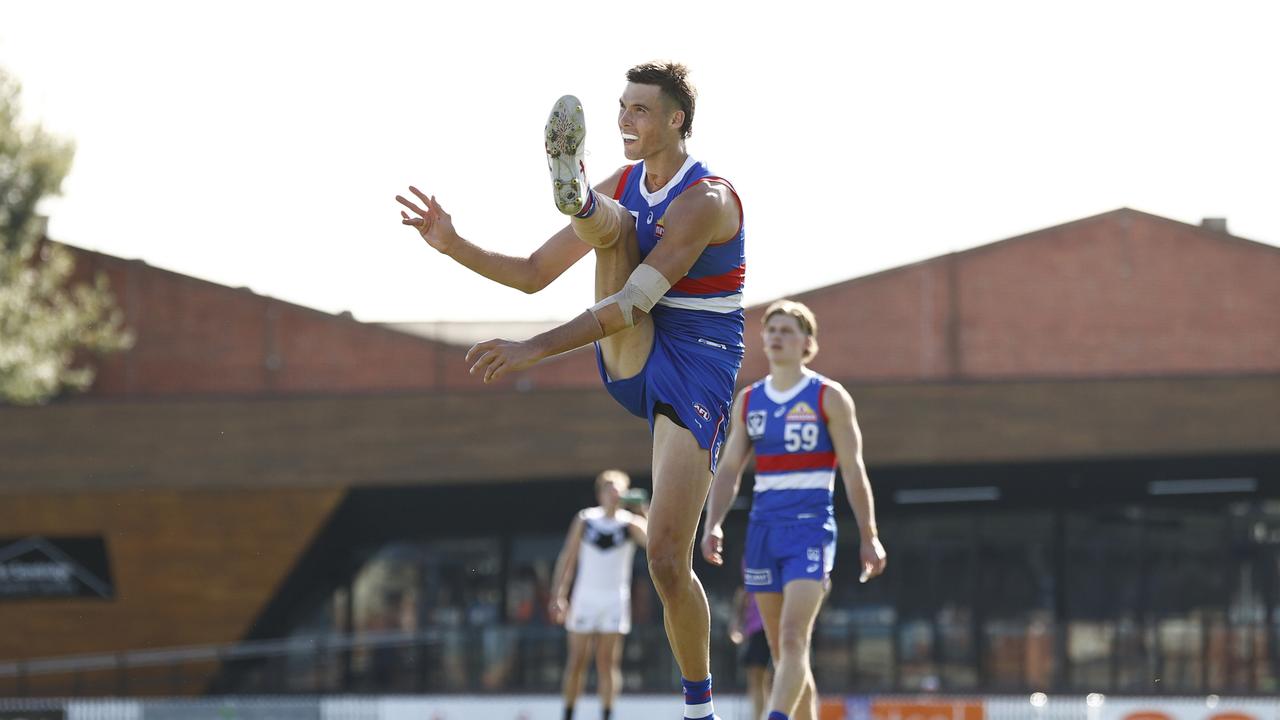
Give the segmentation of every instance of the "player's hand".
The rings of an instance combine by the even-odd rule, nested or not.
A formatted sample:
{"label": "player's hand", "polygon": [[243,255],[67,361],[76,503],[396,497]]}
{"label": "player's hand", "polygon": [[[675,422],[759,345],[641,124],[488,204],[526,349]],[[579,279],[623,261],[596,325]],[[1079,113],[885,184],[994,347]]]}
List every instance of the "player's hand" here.
{"label": "player's hand", "polygon": [[701,543],[701,549],[704,559],[710,564],[716,566],[722,566],[724,562],[722,554],[723,550],[723,530],[718,525],[707,529],[704,534]]}
{"label": "player's hand", "polygon": [[562,598],[558,598],[552,600],[549,604],[549,615],[553,624],[560,625],[564,623],[568,610],[568,604],[566,600]]}
{"label": "player's hand", "polygon": [[411,185],[409,190],[426,206],[426,210],[402,196],[397,195],[396,200],[413,212],[416,216],[412,216],[401,210],[402,224],[414,227],[425,241],[434,249],[447,255],[459,238],[450,218],[433,196],[428,196]]}
{"label": "player's hand", "polygon": [[887,554],[878,537],[874,536],[868,540],[864,538],[861,542],[860,553],[860,558],[862,569],[859,581],[865,583],[883,573],[887,563]]}
{"label": "player's hand", "polygon": [[470,369],[471,374],[481,374],[485,383],[496,380],[509,373],[530,367],[541,359],[541,354],[530,342],[521,342],[496,339],[478,343],[470,348],[466,356],[466,362],[473,363]]}

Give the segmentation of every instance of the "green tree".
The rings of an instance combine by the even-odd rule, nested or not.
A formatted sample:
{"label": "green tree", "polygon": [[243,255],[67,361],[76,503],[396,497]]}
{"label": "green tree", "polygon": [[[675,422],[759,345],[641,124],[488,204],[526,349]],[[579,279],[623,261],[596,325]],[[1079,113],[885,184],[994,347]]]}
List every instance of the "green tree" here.
{"label": "green tree", "polygon": [[83,362],[88,353],[106,353],[131,348],[134,338],[123,326],[123,315],[111,296],[105,275],[100,273],[91,284],[73,284],[74,256],[66,247],[44,240],[44,220],[36,212],[41,199],[59,194],[75,153],[73,143],[47,134],[41,127],[20,125],[20,84],[0,68],[0,403],[41,404],[65,389],[82,390],[90,385],[95,375],[91,366]]}

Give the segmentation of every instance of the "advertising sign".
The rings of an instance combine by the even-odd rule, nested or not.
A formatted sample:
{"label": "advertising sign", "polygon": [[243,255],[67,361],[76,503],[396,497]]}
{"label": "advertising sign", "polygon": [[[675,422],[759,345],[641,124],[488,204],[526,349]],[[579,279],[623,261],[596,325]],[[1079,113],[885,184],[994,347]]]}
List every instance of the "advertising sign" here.
{"label": "advertising sign", "polygon": [[30,536],[22,538],[0,538],[0,600],[22,600],[56,598],[81,598],[110,599],[114,597],[105,543],[101,537],[49,538]]}
{"label": "advertising sign", "polygon": [[867,698],[850,698],[847,704],[847,720],[985,720],[984,704],[981,700],[937,698]]}
{"label": "advertising sign", "polygon": [[1107,699],[1101,708],[1099,720],[1273,720],[1275,707],[1273,703],[1245,700],[1235,701],[1227,699],[1213,701],[1186,699],[1168,699],[1149,698],[1140,700],[1126,699]]}

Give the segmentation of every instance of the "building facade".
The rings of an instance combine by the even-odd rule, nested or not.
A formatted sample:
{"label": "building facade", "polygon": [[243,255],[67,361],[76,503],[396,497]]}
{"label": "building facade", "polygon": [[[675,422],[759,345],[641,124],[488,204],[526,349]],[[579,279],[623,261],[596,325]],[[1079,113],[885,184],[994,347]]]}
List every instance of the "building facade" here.
{"label": "building facade", "polygon": [[[85,572],[59,586],[22,585],[0,599],[0,669],[0,694],[208,691],[555,691],[564,637],[544,616],[549,572],[574,510],[591,503],[591,478],[604,467],[622,467],[644,485],[649,475],[647,429],[603,394],[590,352],[573,352],[496,385],[481,386],[467,375],[462,348],[87,252],[80,269],[106,271],[139,342],[131,352],[104,360],[93,391],[39,408],[0,408],[0,563],[35,565],[60,553]],[[822,350],[812,367],[846,384],[857,405],[891,568],[882,580],[858,586],[852,516],[838,501],[841,539],[832,594],[819,620],[814,663],[820,687],[843,691],[1259,693],[1280,691],[1280,272],[1280,249],[1139,212],[1119,210],[797,295],[818,313]],[[634,593],[638,621],[623,662],[628,690],[667,689],[673,676],[656,601],[641,570]],[[716,677],[738,683],[724,622],[735,574],[698,563],[714,605]],[[292,639],[257,657],[185,655],[168,665],[121,653],[159,648],[250,645]],[[35,658],[91,655],[124,659],[59,674],[30,663]],[[741,384],[766,372],[752,307]],[[747,501],[729,519],[729,546],[740,549]]]}

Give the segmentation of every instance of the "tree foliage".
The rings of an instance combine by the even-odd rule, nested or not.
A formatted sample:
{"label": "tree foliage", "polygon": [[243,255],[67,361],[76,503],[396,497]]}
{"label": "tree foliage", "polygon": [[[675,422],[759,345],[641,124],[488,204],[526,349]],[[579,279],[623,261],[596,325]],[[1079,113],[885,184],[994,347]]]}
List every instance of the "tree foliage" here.
{"label": "tree foliage", "polygon": [[93,367],[84,361],[89,353],[107,353],[129,348],[134,340],[124,327],[123,315],[113,300],[104,274],[99,274],[92,283],[73,284],[74,257],[70,249],[44,239],[44,220],[36,211],[42,199],[60,194],[62,183],[70,169],[74,153],[73,143],[48,134],[38,125],[22,125],[20,115],[20,84],[0,68],[0,401],[18,404],[42,404],[65,389],[84,390],[94,378]]}

